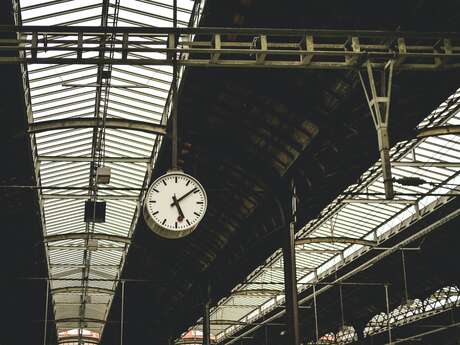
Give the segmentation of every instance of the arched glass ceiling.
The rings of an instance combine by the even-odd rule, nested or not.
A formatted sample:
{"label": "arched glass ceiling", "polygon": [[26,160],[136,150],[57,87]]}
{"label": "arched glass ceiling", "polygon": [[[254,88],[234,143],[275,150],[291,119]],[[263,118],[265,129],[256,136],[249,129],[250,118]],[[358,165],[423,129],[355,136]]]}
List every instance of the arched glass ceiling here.
{"label": "arched glass ceiling", "polygon": [[[135,227],[143,195],[140,189],[146,186],[161,140],[154,134],[122,129],[106,129],[103,149],[95,147],[95,131],[91,128],[59,129],[34,134],[31,138],[37,183],[44,188],[38,192],[45,240],[52,300],[57,330],[61,343],[71,344],[78,343],[78,336],[85,343],[97,343],[103,331],[129,246],[129,240]],[[168,114],[172,73],[172,66],[146,66],[42,65],[22,66],[28,120],[30,124],[50,120],[100,117],[141,121],[158,125]],[[173,27],[173,0],[14,0],[16,25],[40,25]],[[96,199],[107,201],[106,222],[97,224],[84,222],[84,201],[89,198],[90,166],[98,155],[101,165],[111,168],[110,190],[98,190]],[[188,0],[178,0],[178,27],[196,26],[204,4]],[[88,240],[84,233],[103,235],[97,242]],[[67,52],[38,52],[39,56],[50,57]],[[54,38],[64,41],[74,37],[64,36]],[[97,57],[99,52],[92,52],[87,55]],[[110,36],[104,44],[112,45]],[[52,43],[65,47],[65,43]],[[95,48],[102,43],[95,41]],[[87,35],[83,40],[92,40]]]}

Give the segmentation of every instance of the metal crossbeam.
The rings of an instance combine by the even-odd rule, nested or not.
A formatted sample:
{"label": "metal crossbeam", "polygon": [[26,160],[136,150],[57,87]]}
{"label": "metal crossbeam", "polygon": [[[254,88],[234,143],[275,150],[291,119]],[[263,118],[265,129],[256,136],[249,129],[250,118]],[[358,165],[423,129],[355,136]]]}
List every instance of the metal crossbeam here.
{"label": "metal crossbeam", "polygon": [[451,125],[449,126],[430,127],[419,130],[417,134],[417,138],[424,138],[433,136],[452,135],[459,135],[460,133],[460,125]]}
{"label": "metal crossbeam", "polygon": [[71,118],[69,119],[65,119],[44,121],[36,122],[29,124],[29,133],[36,133],[53,130],[73,128],[107,128],[116,129],[135,130],[160,135],[166,135],[166,127],[161,125],[145,122],[132,120],[108,118],[103,120],[98,118]]}
{"label": "metal crossbeam", "polygon": [[438,162],[410,161],[394,161],[390,163],[392,166],[413,167],[430,167],[449,168],[460,168],[460,162]]}
{"label": "metal crossbeam", "polygon": [[[41,155],[37,157],[39,162],[92,162],[93,158],[89,156],[53,156]],[[117,162],[126,163],[149,163],[151,159],[150,157],[111,157],[104,157],[104,162],[119,163]]]}
{"label": "metal crossbeam", "polygon": [[91,239],[109,241],[128,244],[132,241],[129,238],[121,236],[106,234],[102,234],[94,233],[90,234],[85,232],[78,233],[70,233],[46,236],[43,241],[48,243],[52,242],[78,239],[84,240]]}
{"label": "metal crossbeam", "polygon": [[[42,194],[41,197],[45,200],[58,200],[62,199],[81,200],[86,200],[88,199],[88,195],[76,194]],[[100,200],[131,200],[138,201],[140,196],[136,195],[101,195],[97,197]]]}
{"label": "metal crossbeam", "polygon": [[333,243],[354,244],[359,244],[372,247],[377,245],[377,242],[363,239],[346,237],[307,237],[309,238],[304,238],[296,240],[295,243],[296,245],[300,245],[316,243]]}
{"label": "metal crossbeam", "polygon": [[[0,39],[0,63],[81,64],[142,65],[173,65],[173,55],[178,56],[178,64],[182,66],[268,68],[335,69],[348,69],[361,68],[364,61],[370,60],[374,67],[383,67],[388,60],[395,59],[395,70],[428,70],[460,68],[460,33],[419,33],[407,32],[339,30],[212,28],[144,28],[122,27],[108,28],[92,27],[36,26],[26,27],[0,26],[0,33],[18,34],[16,39]],[[98,45],[94,44],[103,40],[114,44]],[[179,46],[169,45],[172,40],[177,40]],[[117,53],[108,58],[110,52]],[[157,57],[152,57],[153,53],[159,53]]]}
{"label": "metal crossbeam", "polygon": [[[81,294],[83,291],[84,287],[80,286],[70,286],[72,287],[68,287],[56,288],[51,290],[52,294]],[[106,294],[113,295],[115,292],[112,290],[103,288],[91,287],[87,287],[87,292],[91,294]]]}

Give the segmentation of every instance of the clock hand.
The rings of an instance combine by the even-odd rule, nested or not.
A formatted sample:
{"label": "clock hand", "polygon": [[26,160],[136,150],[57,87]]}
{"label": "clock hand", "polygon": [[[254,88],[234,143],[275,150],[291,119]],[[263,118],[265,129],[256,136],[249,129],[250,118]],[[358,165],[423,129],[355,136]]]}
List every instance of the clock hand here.
{"label": "clock hand", "polygon": [[173,204],[172,204],[174,207],[175,205],[178,210],[179,214],[178,221],[180,221],[181,222],[185,217],[181,208],[178,202],[178,200],[174,194],[172,198],[173,200]]}
{"label": "clock hand", "polygon": [[[194,188],[182,196],[180,198],[176,199],[176,202],[178,202],[182,200],[187,197],[187,196],[191,194],[197,190],[197,188]],[[174,202],[169,206],[174,206],[175,204],[176,203]]]}

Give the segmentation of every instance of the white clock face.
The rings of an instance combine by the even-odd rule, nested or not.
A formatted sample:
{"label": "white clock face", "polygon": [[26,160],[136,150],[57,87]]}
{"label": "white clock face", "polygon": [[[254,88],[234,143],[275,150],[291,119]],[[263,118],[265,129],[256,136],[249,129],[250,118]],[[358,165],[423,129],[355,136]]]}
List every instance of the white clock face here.
{"label": "white clock face", "polygon": [[[145,199],[144,211],[148,213],[146,216],[147,223],[150,223],[149,219],[153,221],[155,227],[160,229],[159,234],[165,237],[182,237],[181,233],[187,232],[188,233],[195,228],[204,216],[207,206],[207,199],[206,194],[202,186],[197,180],[190,176],[181,172],[172,172],[160,177],[150,186]],[[164,234],[164,230],[171,232]]]}

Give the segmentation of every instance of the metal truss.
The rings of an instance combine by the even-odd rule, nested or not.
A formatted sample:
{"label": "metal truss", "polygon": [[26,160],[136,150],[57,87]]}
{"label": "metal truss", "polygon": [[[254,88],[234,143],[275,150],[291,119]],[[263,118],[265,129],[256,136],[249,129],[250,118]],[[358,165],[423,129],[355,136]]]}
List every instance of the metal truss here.
{"label": "metal truss", "polygon": [[[145,28],[117,27],[103,28],[99,27],[37,26],[0,26],[0,34],[18,34],[16,39],[0,39],[0,63],[56,64],[139,65],[173,65],[173,55],[178,56],[178,64],[182,66],[268,68],[335,69],[347,69],[362,68],[365,61],[370,61],[374,67],[378,66],[383,67],[390,59],[395,61],[394,68],[398,70],[434,70],[460,68],[460,33],[425,33],[380,31],[264,29],[228,28]],[[101,46],[97,42],[111,42]]]}
{"label": "metal truss", "polygon": [[[364,336],[368,337],[388,331],[388,327],[392,328],[401,326],[407,324],[456,308],[460,306],[460,289],[456,286],[449,286],[436,291],[424,301],[417,299],[408,301],[408,303],[399,306],[389,313],[381,313],[373,317],[367,324],[364,330]],[[358,336],[354,327],[346,325],[339,328],[338,332],[331,332],[324,335],[316,342],[310,342],[307,344],[347,344],[357,340]]]}
{"label": "metal truss", "polygon": [[448,286],[434,292],[433,294],[423,301],[418,299],[411,300],[404,304],[396,308],[388,314],[382,313],[377,315],[369,321],[364,331],[364,335],[368,336],[384,332],[388,329],[388,323],[391,327],[395,327],[410,323],[460,306],[460,289],[456,286]]}

